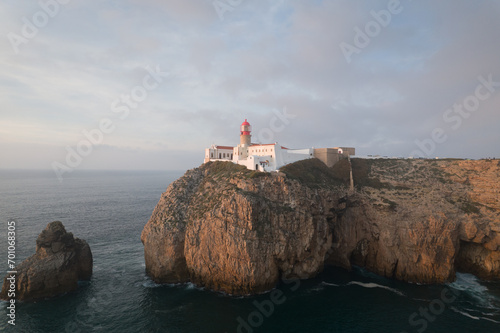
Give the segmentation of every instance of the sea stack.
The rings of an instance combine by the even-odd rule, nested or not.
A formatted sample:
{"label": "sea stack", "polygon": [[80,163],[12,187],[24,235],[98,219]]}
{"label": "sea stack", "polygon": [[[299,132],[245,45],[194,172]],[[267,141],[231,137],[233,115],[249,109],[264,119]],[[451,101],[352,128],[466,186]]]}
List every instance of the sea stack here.
{"label": "sea stack", "polygon": [[[59,221],[55,221],[48,224],[46,228],[41,232],[36,241],[36,253],[25,260],[13,270],[17,271],[15,284],[16,288],[15,296],[16,300],[27,301],[31,301],[55,296],[72,291],[76,290],[78,285],[78,280],[90,280],[92,273],[93,260],[90,248],[86,241],[74,237],[72,233],[66,232],[64,225]],[[10,284],[7,280],[10,274],[5,277],[1,293],[0,294],[0,299],[5,300],[9,299],[7,291]]]}

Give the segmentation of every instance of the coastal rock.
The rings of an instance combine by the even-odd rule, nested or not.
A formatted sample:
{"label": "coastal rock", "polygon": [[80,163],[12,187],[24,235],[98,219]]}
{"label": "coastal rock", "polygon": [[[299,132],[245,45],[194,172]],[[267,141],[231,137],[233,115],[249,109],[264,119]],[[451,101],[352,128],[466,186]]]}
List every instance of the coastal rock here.
{"label": "coastal rock", "polygon": [[[16,300],[28,301],[51,297],[77,289],[77,282],[80,280],[88,280],[91,278],[93,261],[90,248],[86,241],[73,237],[73,233],[67,233],[61,221],[55,221],[48,224],[36,240],[36,253],[25,260],[15,268],[16,274]],[[7,292],[10,285],[7,280],[8,275],[4,280],[3,286],[0,295],[0,299],[8,300]]]}
{"label": "coastal rock", "polygon": [[252,294],[272,289],[280,279],[309,278],[320,272],[325,264],[350,268],[357,265],[384,276],[415,283],[442,283],[454,280],[456,271],[468,272],[487,279],[500,279],[500,168],[497,163],[485,161],[379,160],[352,159],[355,188],[352,192],[345,186],[349,184],[349,163],[343,160],[330,169],[316,159],[298,162],[284,167],[280,173],[261,173],[227,162],[212,162],[192,170],[171,184],[161,198],[141,235],[145,250],[146,272],[155,282],[162,283],[193,282],[198,285],[233,294]]}
{"label": "coastal rock", "polygon": [[231,163],[216,162],[191,170],[172,184],[162,196],[143,232],[141,237],[145,250],[146,272],[155,281],[160,283],[193,282],[208,288],[232,294],[252,294],[272,289],[279,279],[308,278],[314,276],[323,269],[324,258],[331,245],[331,234],[327,220],[332,202],[338,200],[338,195],[330,196],[328,191],[303,186],[298,182],[287,181],[284,175],[248,171],[245,167],[238,166]]}
{"label": "coastal rock", "polygon": [[[343,262],[346,268],[353,264],[361,266],[381,275],[415,283],[442,283],[454,280],[456,271],[471,273],[483,279],[500,280],[500,167],[496,161],[428,160],[358,160],[353,160],[353,169],[362,202],[348,211],[344,219],[336,222],[338,241],[333,246],[337,249],[329,259],[332,263]],[[359,240],[364,240],[365,250],[359,251]]]}

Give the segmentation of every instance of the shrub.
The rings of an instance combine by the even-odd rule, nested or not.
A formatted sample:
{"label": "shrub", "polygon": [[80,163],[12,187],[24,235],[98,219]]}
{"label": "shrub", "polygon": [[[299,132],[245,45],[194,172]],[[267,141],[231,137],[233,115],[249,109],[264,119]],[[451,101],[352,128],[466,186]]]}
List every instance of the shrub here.
{"label": "shrub", "polygon": [[310,187],[327,186],[335,186],[344,185],[345,183],[342,179],[342,175],[338,175],[334,169],[327,167],[321,160],[314,158],[300,161],[286,165],[280,168],[280,171],[286,174],[288,178],[294,179]]}

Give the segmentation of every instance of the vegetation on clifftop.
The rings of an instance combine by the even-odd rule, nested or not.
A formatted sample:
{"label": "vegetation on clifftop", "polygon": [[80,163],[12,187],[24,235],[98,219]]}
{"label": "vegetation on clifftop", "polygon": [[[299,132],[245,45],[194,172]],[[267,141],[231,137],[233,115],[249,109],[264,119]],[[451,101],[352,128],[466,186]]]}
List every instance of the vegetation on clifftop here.
{"label": "vegetation on clifftop", "polygon": [[338,186],[345,185],[344,181],[339,176],[335,169],[329,168],[322,162],[318,159],[314,158],[300,161],[286,165],[280,168],[280,171],[287,175],[290,179],[294,179],[309,187]]}
{"label": "vegetation on clifftop", "polygon": [[[330,168],[318,159],[309,159],[300,161],[283,166],[280,170],[288,178],[297,181],[310,188],[317,188],[348,187],[350,183],[350,167],[352,167],[354,186],[368,196],[369,200],[373,206],[395,210],[405,201],[420,201],[424,198],[429,198],[435,196],[433,191],[446,192],[445,201],[457,210],[467,214],[481,214],[487,210],[495,213],[496,204],[491,202],[480,203],[477,196],[485,196],[482,192],[467,194],[461,190],[474,191],[471,182],[480,183],[486,169],[490,173],[495,172],[497,165],[491,161],[439,160],[383,159],[373,159],[352,158],[350,166],[348,159],[341,160]],[[204,164],[201,168],[208,173],[202,183],[210,183],[212,187],[224,184],[223,196],[230,196],[239,191],[233,180],[250,180],[263,177],[272,177],[272,173],[248,170],[246,167],[228,162],[217,161]],[[204,211],[221,199],[204,194],[203,201]],[[232,181],[220,183],[224,179]]]}
{"label": "vegetation on clifftop", "polygon": [[252,170],[247,169],[245,166],[232,163],[233,162],[217,161],[213,162],[208,162],[202,166],[209,170],[209,174],[213,177],[219,177],[224,176],[228,177],[236,175],[243,176],[241,177],[249,179],[260,177],[264,177],[269,175],[269,173]]}

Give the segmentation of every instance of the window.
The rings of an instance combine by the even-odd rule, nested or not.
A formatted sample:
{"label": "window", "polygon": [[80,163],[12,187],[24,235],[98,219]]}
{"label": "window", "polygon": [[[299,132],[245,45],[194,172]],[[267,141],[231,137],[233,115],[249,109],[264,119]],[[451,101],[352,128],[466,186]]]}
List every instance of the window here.
{"label": "window", "polygon": [[219,153],[219,159],[221,159],[221,153]]}

